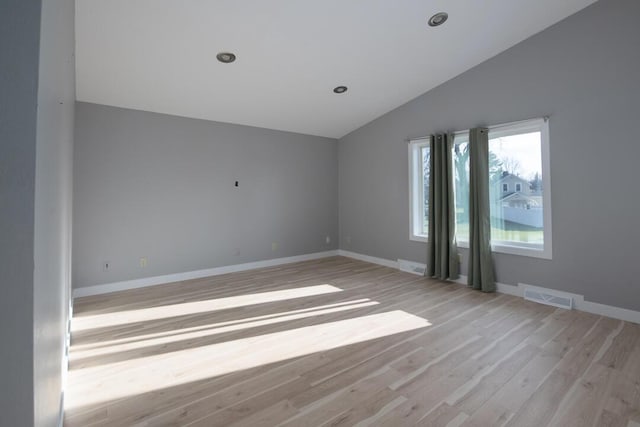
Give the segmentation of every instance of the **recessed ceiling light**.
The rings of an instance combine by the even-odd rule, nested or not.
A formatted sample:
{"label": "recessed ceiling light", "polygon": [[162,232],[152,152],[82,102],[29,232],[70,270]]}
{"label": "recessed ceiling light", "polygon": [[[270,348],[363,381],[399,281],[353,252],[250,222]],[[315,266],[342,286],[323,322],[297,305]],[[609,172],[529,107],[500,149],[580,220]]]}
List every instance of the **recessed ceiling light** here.
{"label": "recessed ceiling light", "polygon": [[217,60],[223,63],[231,63],[235,61],[236,59],[236,55],[232,53],[228,52],[221,52],[216,55]]}
{"label": "recessed ceiling light", "polygon": [[428,21],[428,25],[432,27],[436,27],[441,25],[446,22],[448,18],[448,14],[445,12],[441,12],[434,14]]}
{"label": "recessed ceiling light", "polygon": [[337,87],[333,89],[333,92],[337,94],[341,94],[346,92],[349,89],[345,86],[337,86]]}

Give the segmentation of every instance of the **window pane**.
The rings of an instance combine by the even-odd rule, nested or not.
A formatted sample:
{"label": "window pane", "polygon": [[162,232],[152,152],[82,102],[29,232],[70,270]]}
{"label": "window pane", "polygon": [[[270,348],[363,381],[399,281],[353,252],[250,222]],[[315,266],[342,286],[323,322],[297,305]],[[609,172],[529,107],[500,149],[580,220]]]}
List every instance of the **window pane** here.
{"label": "window pane", "polygon": [[490,208],[491,212],[492,240],[539,245],[543,243],[543,184],[541,150],[541,132],[534,132],[496,137],[492,138],[491,130],[489,136]]}
{"label": "window pane", "polygon": [[428,146],[421,147],[422,171],[422,217],[422,234],[427,236],[428,232],[429,191],[429,182],[430,160],[430,150]]}
{"label": "window pane", "polygon": [[456,222],[456,236],[459,241],[469,241],[469,146],[467,138],[456,137],[456,141],[454,145],[454,175]]}

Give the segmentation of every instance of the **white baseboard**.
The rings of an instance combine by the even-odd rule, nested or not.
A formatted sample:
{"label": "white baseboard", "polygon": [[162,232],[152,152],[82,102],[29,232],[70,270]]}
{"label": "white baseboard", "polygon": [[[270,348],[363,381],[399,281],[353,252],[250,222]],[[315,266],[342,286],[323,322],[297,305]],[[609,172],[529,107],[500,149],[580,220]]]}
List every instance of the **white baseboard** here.
{"label": "white baseboard", "polygon": [[[585,301],[583,295],[561,292],[564,294],[572,297],[575,304],[575,309],[581,311],[613,318],[630,322],[640,324],[640,311],[636,311],[589,301]],[[344,256],[380,265],[401,269],[400,266],[408,263],[414,266],[427,267],[423,264],[399,259],[395,262],[390,260],[370,256],[348,251],[339,250],[338,255]],[[496,284],[497,292],[519,297],[524,297],[524,287],[527,286],[533,286],[521,283],[516,286],[497,282]],[[458,279],[453,282],[467,286],[467,276],[461,275]],[[540,289],[552,289],[536,286]],[[560,291],[552,290],[556,293]],[[412,273],[410,270],[406,272]]]}
{"label": "white baseboard", "polygon": [[587,312],[600,315],[630,322],[640,324],[640,312],[608,305],[606,305],[588,301],[583,301],[579,304],[576,304],[576,309]]}
{"label": "white baseboard", "polygon": [[262,268],[297,262],[306,261],[340,255],[338,250],[331,250],[329,251],[286,257],[232,265],[200,270],[151,277],[105,284],[85,287],[80,287],[73,289],[73,298],[83,297],[139,288],[181,281],[207,277]]}
{"label": "white baseboard", "polygon": [[[63,427],[64,421],[64,390],[61,394],[60,401],[59,409],[58,422],[58,427]],[[66,371],[64,375],[66,376]]]}
{"label": "white baseboard", "polygon": [[[498,282],[496,282],[496,292],[500,293],[514,296],[523,297],[522,290],[515,286]],[[464,285],[468,285],[468,276],[464,275],[460,275],[460,277],[454,282]]]}
{"label": "white baseboard", "polygon": [[338,250],[338,255],[347,257],[367,262],[397,269],[398,267],[398,262],[376,257],[366,255],[344,250]]}

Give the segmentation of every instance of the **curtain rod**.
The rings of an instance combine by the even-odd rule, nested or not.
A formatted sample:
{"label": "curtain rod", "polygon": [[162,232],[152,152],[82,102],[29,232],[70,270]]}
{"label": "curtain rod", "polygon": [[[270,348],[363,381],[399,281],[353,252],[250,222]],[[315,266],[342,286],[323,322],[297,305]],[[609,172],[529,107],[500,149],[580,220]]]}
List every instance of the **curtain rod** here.
{"label": "curtain rod", "polygon": [[[548,122],[550,117],[549,115],[545,115],[545,116],[528,119],[512,122],[493,125],[489,126],[484,126],[491,130],[515,125],[527,122],[541,118],[546,122]],[[423,136],[408,138],[405,139],[406,142],[410,142],[416,140],[423,139],[427,139],[432,135]],[[450,133],[456,133],[468,131],[469,129],[460,131]]]}

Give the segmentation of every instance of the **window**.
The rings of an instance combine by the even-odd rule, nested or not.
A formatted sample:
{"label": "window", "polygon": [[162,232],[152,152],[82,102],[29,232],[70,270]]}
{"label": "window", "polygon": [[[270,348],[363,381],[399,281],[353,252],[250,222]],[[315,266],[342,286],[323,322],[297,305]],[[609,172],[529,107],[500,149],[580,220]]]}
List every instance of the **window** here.
{"label": "window", "polygon": [[469,238],[469,142],[468,131],[455,133],[454,142],[454,184],[455,200],[456,222],[456,236],[459,241],[468,242]]}
{"label": "window", "polygon": [[[544,190],[549,187],[548,124],[543,118],[504,125],[489,127],[490,210],[493,251],[546,258],[551,258],[551,217],[549,192]],[[514,193],[504,193],[504,186],[513,183]],[[529,189],[523,192],[522,188]]]}
{"label": "window", "polygon": [[410,239],[418,241],[426,241],[428,233],[429,172],[430,162],[429,153],[430,155],[429,138],[412,140],[409,145],[409,154],[410,174],[409,178],[410,188],[410,199],[411,203],[410,212],[410,218],[411,230]]}
{"label": "window", "polygon": [[[492,251],[497,252],[551,259],[551,212],[550,197],[548,124],[543,118],[489,127],[489,174]],[[410,164],[411,240],[426,241],[428,232],[428,198],[429,152],[428,138],[411,141],[409,150]],[[460,247],[467,247],[469,238],[469,149],[468,130],[455,133],[453,158],[456,218],[456,236]]]}
{"label": "window", "polygon": [[[429,138],[413,139],[409,145],[410,219],[411,229],[410,236],[411,240],[427,242],[428,236],[428,206],[429,184]],[[464,240],[468,242],[469,218],[469,168],[468,131],[456,133],[454,139],[455,200],[457,237],[464,235]]]}

